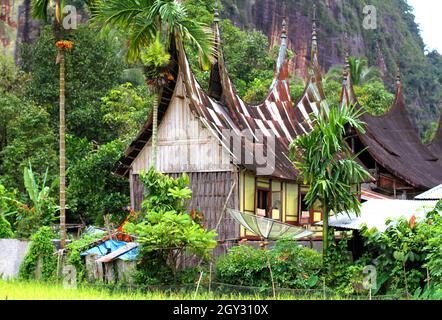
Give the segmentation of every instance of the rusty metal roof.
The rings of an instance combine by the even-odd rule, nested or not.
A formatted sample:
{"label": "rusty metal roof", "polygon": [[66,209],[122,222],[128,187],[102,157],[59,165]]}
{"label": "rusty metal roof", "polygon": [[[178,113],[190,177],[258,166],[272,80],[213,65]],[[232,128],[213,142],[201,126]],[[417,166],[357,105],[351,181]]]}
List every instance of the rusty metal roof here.
{"label": "rusty metal roof", "polygon": [[[259,175],[269,176],[287,180],[298,180],[298,173],[289,158],[289,145],[297,136],[309,132],[312,128],[309,113],[317,112],[323,107],[327,107],[321,81],[321,74],[315,50],[317,43],[313,43],[311,66],[306,87],[301,99],[294,105],[290,95],[288,68],[286,30],[284,23],[281,34],[281,45],[274,80],[267,96],[260,104],[252,106],[246,103],[240,98],[228,74],[221,46],[220,28],[215,21],[214,29],[217,46],[217,59],[212,65],[208,94],[204,91],[196,79],[188,62],[182,42],[173,43],[171,49],[173,63],[171,71],[175,79],[182,78],[191,110],[196,116],[212,133],[232,156],[236,164]],[[151,136],[152,126],[152,115],[143,127],[137,138],[126,151],[114,169],[114,173],[121,176],[128,176],[130,166]],[[165,113],[176,85],[176,79],[167,83],[160,95],[159,123]],[[266,166],[259,163],[253,155],[256,147],[262,148],[273,154],[275,161],[270,173],[261,169]],[[244,137],[240,158],[229,141],[231,134]],[[275,147],[265,148],[271,136],[275,137]],[[243,160],[248,158],[254,159],[252,164]],[[263,135],[258,137],[257,130]]]}

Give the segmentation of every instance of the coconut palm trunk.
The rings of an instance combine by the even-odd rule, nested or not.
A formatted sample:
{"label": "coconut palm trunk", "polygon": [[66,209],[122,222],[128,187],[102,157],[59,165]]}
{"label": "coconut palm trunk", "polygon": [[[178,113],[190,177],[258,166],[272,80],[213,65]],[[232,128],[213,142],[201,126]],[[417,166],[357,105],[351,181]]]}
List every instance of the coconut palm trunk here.
{"label": "coconut palm trunk", "polygon": [[159,91],[160,91],[158,85],[155,89],[155,96],[152,113],[153,112],[152,134],[152,143],[151,158],[152,156],[151,163],[151,167],[156,170],[157,164],[157,145],[158,117],[158,109],[159,99],[158,95]]}
{"label": "coconut palm trunk", "polygon": [[65,151],[65,55],[64,49],[60,47],[58,54],[60,70],[60,86],[59,109],[60,122],[59,125],[59,147],[60,175],[60,246],[62,250],[65,247],[66,237],[66,205],[65,188],[66,184],[65,165],[66,160]]}

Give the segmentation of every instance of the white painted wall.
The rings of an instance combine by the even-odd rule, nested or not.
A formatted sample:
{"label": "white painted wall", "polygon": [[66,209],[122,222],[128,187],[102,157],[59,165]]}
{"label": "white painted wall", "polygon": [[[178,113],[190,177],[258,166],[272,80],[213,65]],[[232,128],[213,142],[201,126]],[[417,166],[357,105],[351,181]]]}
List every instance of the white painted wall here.
{"label": "white painted wall", "polygon": [[14,278],[18,276],[20,266],[29,248],[30,242],[28,241],[22,241],[14,239],[0,239],[0,275],[3,279]]}

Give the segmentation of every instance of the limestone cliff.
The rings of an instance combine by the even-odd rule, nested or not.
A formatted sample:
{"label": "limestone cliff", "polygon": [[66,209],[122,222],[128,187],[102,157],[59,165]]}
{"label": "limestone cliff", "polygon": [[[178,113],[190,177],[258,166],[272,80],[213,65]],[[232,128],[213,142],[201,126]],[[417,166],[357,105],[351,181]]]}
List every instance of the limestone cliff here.
{"label": "limestone cliff", "polygon": [[[305,75],[309,59],[312,9],[313,4],[317,4],[319,35],[319,57],[322,68],[326,71],[333,65],[343,63],[345,51],[348,47],[351,55],[368,58],[371,65],[377,65],[384,74],[384,80],[389,88],[393,90],[396,65],[399,61],[403,74],[404,84],[414,121],[422,132],[429,121],[438,119],[438,109],[441,104],[441,82],[437,75],[441,73],[442,65],[437,65],[438,72],[434,71],[434,66],[425,54],[424,45],[411,9],[404,0],[373,0],[369,1],[351,0],[222,0],[224,8],[223,15],[242,28],[256,28],[268,35],[271,44],[277,42],[283,16],[287,18],[289,29],[289,47],[297,54],[291,70],[301,76]],[[365,29],[363,23],[367,16],[364,12],[364,8],[368,3],[375,6],[377,22],[375,29]]]}

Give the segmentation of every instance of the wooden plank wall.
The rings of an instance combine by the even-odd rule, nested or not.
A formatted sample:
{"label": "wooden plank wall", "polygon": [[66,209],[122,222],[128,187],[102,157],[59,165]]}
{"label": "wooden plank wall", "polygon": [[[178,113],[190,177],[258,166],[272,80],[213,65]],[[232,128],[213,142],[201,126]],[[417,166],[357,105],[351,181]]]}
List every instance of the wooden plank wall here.
{"label": "wooden plank wall", "polygon": [[[188,100],[184,97],[182,80],[180,77],[177,83],[176,91],[164,116],[158,127],[157,158],[157,165],[156,169],[164,173],[197,172],[211,172],[232,171],[231,159],[230,155],[213,135],[191,111]],[[151,164],[151,140],[149,140],[139,154],[132,164],[132,173],[138,174],[142,171],[148,171]]]}
{"label": "wooden plank wall", "polygon": [[[233,241],[225,241],[229,240],[239,239],[240,233],[239,226],[227,212],[222,212],[233,183],[237,183],[228,202],[227,207],[239,209],[239,200],[238,173],[232,172],[195,172],[188,174],[190,178],[190,187],[193,193],[192,199],[189,202],[188,207],[190,211],[193,208],[201,210],[204,215],[204,220],[208,229],[213,230],[221,218],[221,221],[217,230],[218,235],[217,239],[220,243],[214,251],[214,256],[217,257],[227,252],[228,248],[232,246]],[[131,190],[133,190],[134,206],[135,210],[140,210],[144,192],[144,186],[139,180],[137,175],[133,175]],[[178,178],[180,174],[173,173],[168,175],[174,178]]]}
{"label": "wooden plank wall", "polygon": [[141,211],[141,205],[144,197],[144,193],[145,189],[144,188],[144,184],[140,181],[139,177],[140,176],[136,174],[132,174],[131,177],[130,183],[131,195],[131,207],[137,211]]}

